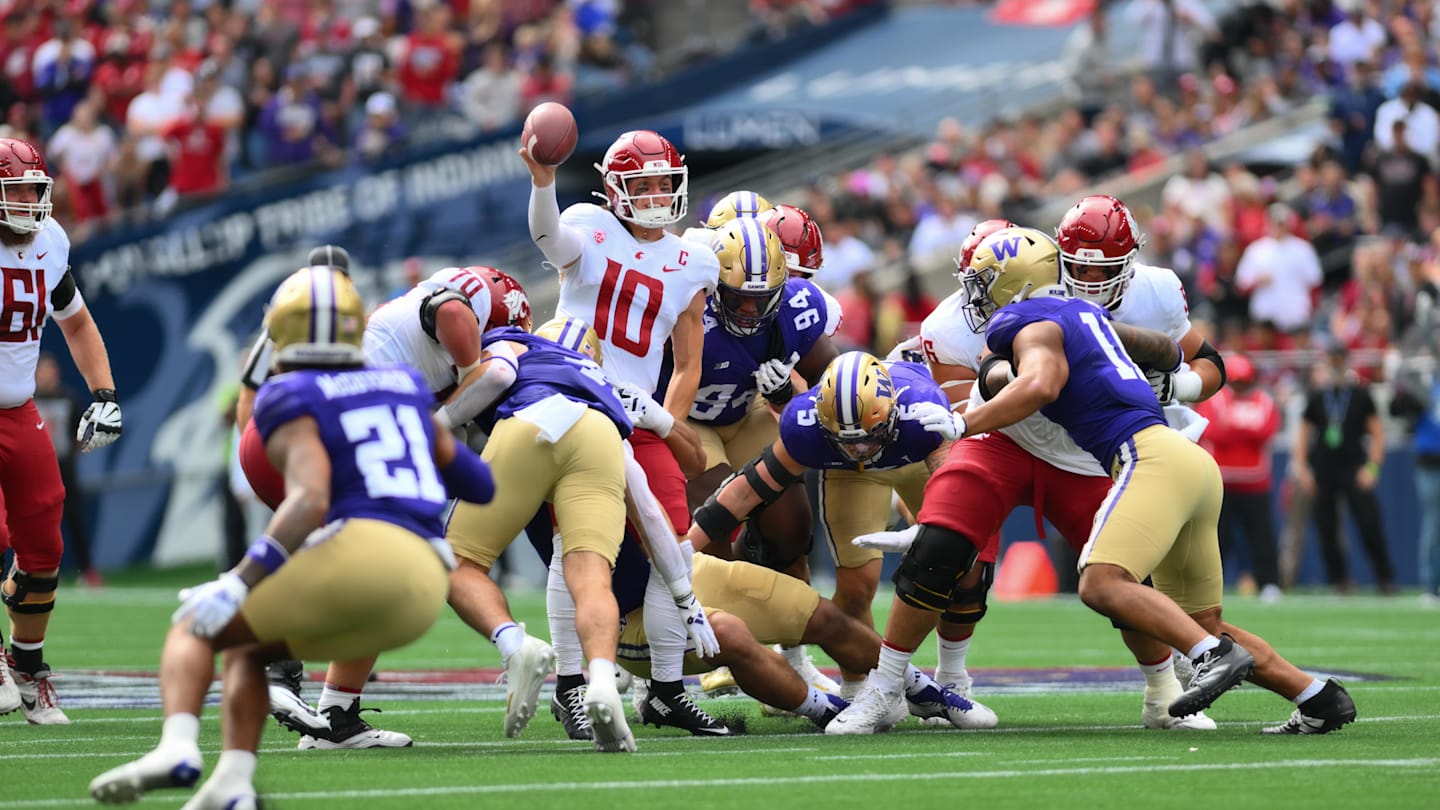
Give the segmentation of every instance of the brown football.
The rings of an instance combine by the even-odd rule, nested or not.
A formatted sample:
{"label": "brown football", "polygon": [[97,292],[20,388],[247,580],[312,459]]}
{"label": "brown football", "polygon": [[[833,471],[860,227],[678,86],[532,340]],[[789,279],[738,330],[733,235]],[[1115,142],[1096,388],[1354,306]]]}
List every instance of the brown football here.
{"label": "brown football", "polygon": [[565,105],[554,102],[545,102],[535,107],[526,118],[520,140],[536,161],[546,166],[556,166],[564,162],[574,151],[578,138],[578,132],[573,114]]}

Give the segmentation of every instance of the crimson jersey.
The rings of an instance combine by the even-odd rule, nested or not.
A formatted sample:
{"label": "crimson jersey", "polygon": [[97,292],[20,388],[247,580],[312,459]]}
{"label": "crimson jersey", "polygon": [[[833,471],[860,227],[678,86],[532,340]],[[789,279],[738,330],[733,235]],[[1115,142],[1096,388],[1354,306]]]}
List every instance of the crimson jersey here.
{"label": "crimson jersey", "polygon": [[64,229],[52,218],[48,218],[29,244],[16,247],[0,245],[0,408],[15,408],[30,400],[34,393],[34,377],[40,349],[40,336],[48,318],[63,320],[78,314],[85,305],[68,267],[70,244]]}

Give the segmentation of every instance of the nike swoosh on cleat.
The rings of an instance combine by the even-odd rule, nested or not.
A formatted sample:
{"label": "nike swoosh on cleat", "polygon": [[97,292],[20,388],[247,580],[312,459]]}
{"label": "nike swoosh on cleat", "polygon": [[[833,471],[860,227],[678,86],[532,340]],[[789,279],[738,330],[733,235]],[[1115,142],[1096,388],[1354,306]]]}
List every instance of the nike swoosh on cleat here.
{"label": "nike swoosh on cleat", "polygon": [[36,700],[27,699],[22,696],[21,701],[23,708],[27,711],[34,711],[38,705]]}

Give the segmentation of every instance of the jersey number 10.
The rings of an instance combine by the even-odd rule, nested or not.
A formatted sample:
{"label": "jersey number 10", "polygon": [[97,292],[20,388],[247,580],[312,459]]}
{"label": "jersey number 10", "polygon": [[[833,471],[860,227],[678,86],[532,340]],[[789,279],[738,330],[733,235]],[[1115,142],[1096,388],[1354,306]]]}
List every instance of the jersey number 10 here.
{"label": "jersey number 10", "polygon": [[[659,280],[634,270],[626,270],[612,258],[608,263],[599,291],[593,326],[600,340],[609,340],[614,346],[642,358],[650,353],[653,325],[662,303],[664,287]],[[644,287],[647,293],[637,339],[630,338],[629,320],[633,311],[636,294],[640,287]],[[612,330],[612,308],[614,313]]]}

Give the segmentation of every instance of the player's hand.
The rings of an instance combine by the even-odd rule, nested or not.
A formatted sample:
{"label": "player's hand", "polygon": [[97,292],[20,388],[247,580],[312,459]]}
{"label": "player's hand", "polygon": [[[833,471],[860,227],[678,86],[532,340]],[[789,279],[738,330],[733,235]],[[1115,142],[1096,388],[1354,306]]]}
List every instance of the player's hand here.
{"label": "player's hand", "polygon": [[1146,371],[1146,376],[1160,404],[1167,405],[1177,401],[1192,402],[1200,399],[1204,383],[1197,372],[1186,370],[1169,372],[1154,370]]}
{"label": "player's hand", "polygon": [[119,438],[122,428],[122,415],[116,399],[115,391],[111,389],[100,389],[94,392],[95,400],[83,413],[77,430],[76,439],[80,452],[87,452],[107,446]]}
{"label": "player's hand", "polygon": [[905,553],[913,543],[919,531],[919,525],[915,524],[902,531],[883,531],[859,535],[851,541],[855,547],[870,549],[877,549],[883,552],[896,553]]}
{"label": "player's hand", "polygon": [[936,433],[949,440],[957,440],[965,435],[967,425],[963,416],[933,402],[922,402],[912,408],[909,417],[920,424],[927,431]]}
{"label": "player's hand", "polygon": [[616,387],[622,406],[636,428],[653,431],[663,439],[670,433],[674,425],[674,418],[650,393],[631,383],[619,383]]}
{"label": "player's hand", "polygon": [[532,178],[532,185],[542,188],[554,184],[558,166],[547,166],[536,161],[530,154],[528,148],[522,146],[518,151],[518,153],[527,166]]}
{"label": "player's hand", "polygon": [[697,656],[701,658],[711,658],[719,654],[720,646],[712,628],[707,621],[703,608],[692,590],[674,598],[685,624],[690,641],[694,644]]}
{"label": "player's hand", "polygon": [[1146,377],[1160,404],[1165,405],[1175,401],[1175,373],[1156,370],[1146,371]]}
{"label": "player's hand", "polygon": [[180,590],[179,597],[183,603],[172,615],[172,624],[180,624],[188,618],[191,622],[190,633],[201,638],[212,638],[227,626],[238,611],[249,592],[249,587],[237,574],[227,572],[215,580],[193,587]]}
{"label": "player's hand", "polygon": [[788,360],[774,359],[762,363],[755,373],[756,384],[761,394],[768,400],[778,405],[787,403],[794,396],[794,388],[791,373],[800,358],[799,352],[793,352]]}

